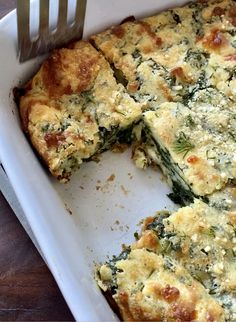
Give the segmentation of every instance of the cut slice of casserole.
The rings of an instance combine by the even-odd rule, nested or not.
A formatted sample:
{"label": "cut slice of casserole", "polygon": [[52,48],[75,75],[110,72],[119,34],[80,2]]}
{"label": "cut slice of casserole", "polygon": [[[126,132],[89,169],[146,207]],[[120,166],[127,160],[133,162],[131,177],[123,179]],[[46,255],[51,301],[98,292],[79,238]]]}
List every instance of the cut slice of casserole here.
{"label": "cut slice of casserole", "polygon": [[177,263],[174,259],[164,255],[159,255],[149,250],[147,239],[145,248],[135,249],[128,249],[119,256],[101,267],[98,272],[98,281],[99,285],[108,295],[113,297],[119,309],[123,321],[197,321],[201,322],[216,321],[224,321],[224,313],[222,308],[215,299],[213,299],[199,282],[193,279],[183,266]]}
{"label": "cut slice of casserole", "polygon": [[140,239],[137,242],[135,247],[139,248],[143,248],[147,240],[153,240],[153,245],[150,249],[158,254],[162,254],[172,257],[182,265],[194,279],[198,280],[206,289],[221,305],[224,308],[227,321],[236,321],[236,293],[235,295],[236,284],[236,213],[227,211],[219,211],[196,199],[192,205],[180,209],[172,214],[164,211],[153,218],[147,218],[144,225],[145,228]]}
{"label": "cut slice of casserole", "polygon": [[236,179],[236,147],[235,134],[236,124],[234,104],[223,94],[212,89],[207,89],[196,92],[188,106],[178,103],[162,103],[156,111],[148,111],[144,113],[144,129],[146,137],[145,147],[150,159],[155,163],[161,166],[162,170],[166,174],[175,194],[178,194],[182,199],[179,203],[192,201],[194,196],[206,198],[215,192],[220,191]]}
{"label": "cut slice of casserole", "polygon": [[235,262],[236,250],[236,217],[234,212],[218,211],[199,200],[195,200],[190,206],[182,208],[172,214],[166,211],[160,212],[154,217],[145,218],[143,230],[139,237],[135,234],[137,240],[131,247],[127,247],[119,256],[112,259],[100,267],[97,274],[98,283],[102,290],[114,299],[119,308],[122,318],[126,321],[215,321],[221,322],[226,321],[230,322],[236,320],[236,298],[235,294],[236,282],[236,266]]}
{"label": "cut slice of casserole", "polygon": [[148,108],[155,108],[157,104],[168,101],[187,102],[197,90],[211,87],[215,87],[226,95],[231,97],[235,102],[236,94],[235,88],[236,80],[235,68],[236,64],[236,40],[235,36],[236,30],[236,6],[234,0],[201,1],[191,2],[183,7],[168,10],[155,16],[135,21],[129,21],[109,29],[91,38],[92,42],[105,56],[122,78],[130,94],[138,101],[146,104]]}
{"label": "cut slice of casserole", "polygon": [[82,161],[88,159],[98,152],[109,147],[113,143],[141,117],[141,106],[130,98],[121,84],[117,84],[110,67],[102,55],[87,42],[81,41],[60,50],[56,50],[42,65],[38,72],[26,86],[20,99],[20,111],[24,129],[29,135],[33,145],[48,166],[52,174],[62,181],[67,181],[74,168],[78,168]]}

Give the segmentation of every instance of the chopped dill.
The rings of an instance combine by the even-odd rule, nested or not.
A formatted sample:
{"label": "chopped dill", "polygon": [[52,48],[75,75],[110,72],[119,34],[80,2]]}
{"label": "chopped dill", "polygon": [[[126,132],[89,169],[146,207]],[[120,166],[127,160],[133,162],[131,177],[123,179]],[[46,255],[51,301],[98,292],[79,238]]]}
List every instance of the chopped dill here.
{"label": "chopped dill", "polygon": [[173,151],[179,154],[184,154],[183,157],[184,158],[190,150],[191,150],[196,146],[190,142],[189,138],[184,132],[180,132],[178,137],[174,143],[173,147]]}
{"label": "chopped dill", "polygon": [[92,91],[85,91],[81,93],[84,98],[88,104],[89,101],[90,102],[95,103],[95,101],[94,97],[91,92]]}

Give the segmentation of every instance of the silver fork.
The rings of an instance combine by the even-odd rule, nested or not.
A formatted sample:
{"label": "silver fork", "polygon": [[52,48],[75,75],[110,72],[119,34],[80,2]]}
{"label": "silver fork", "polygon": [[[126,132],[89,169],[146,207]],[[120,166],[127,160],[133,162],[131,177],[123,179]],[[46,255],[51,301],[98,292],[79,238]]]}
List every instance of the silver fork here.
{"label": "silver fork", "polygon": [[68,0],[58,0],[59,4],[58,17],[56,31],[52,33],[49,27],[49,0],[40,0],[39,13],[39,27],[37,39],[33,40],[30,37],[30,0],[17,0],[17,18],[18,40],[18,49],[19,61],[22,62],[47,52],[55,48],[60,47],[73,40],[78,40],[82,38],[86,7],[86,0],[76,0],[76,9],[74,21],[69,26],[67,22]]}

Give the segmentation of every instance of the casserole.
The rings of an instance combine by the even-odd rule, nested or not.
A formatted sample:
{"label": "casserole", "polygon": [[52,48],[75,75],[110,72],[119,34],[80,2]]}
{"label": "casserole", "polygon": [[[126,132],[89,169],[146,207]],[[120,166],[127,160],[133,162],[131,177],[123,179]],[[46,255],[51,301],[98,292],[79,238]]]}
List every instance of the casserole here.
{"label": "casserole", "polygon": [[[161,174],[150,169],[144,173],[134,167],[130,160],[129,151],[121,155],[106,153],[102,156],[102,162],[86,164],[73,177],[67,185],[61,185],[49,176],[38,160],[21,130],[18,113],[11,93],[13,87],[22,84],[31,77],[38,68],[43,56],[20,65],[16,57],[16,13],[14,11],[0,21],[0,41],[1,45],[0,60],[1,69],[0,84],[0,118],[1,122],[0,135],[0,158],[24,211],[49,267],[55,278],[76,320],[81,321],[113,321],[117,319],[98,289],[93,277],[94,263],[105,259],[107,255],[111,255],[120,251],[120,244],[131,240],[130,232],[136,229],[136,223],[145,216],[165,207],[169,209],[175,207],[166,196],[170,191],[165,182],[161,181]],[[134,8],[132,1],[111,1],[103,0],[98,2],[91,0],[88,4],[85,28],[85,37],[102,30],[112,24],[118,23],[124,18],[130,15],[141,17],[150,15],[171,6],[182,5],[185,1],[166,1],[164,5],[152,0],[145,3],[141,0],[136,1]],[[32,12],[31,21],[33,25],[32,34],[37,28],[37,3],[32,0]],[[74,8],[71,1],[71,15]],[[152,196],[161,196],[157,198]]]}

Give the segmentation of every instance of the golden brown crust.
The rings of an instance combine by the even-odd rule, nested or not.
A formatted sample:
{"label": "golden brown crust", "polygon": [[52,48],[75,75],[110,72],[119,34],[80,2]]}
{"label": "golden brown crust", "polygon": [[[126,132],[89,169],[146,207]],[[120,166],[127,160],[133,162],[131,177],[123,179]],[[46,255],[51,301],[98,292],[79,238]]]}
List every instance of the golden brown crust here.
{"label": "golden brown crust", "polygon": [[97,52],[95,55],[91,55],[91,52],[88,53],[86,52],[74,49],[67,49],[66,48],[54,52],[42,66],[42,78],[43,84],[48,93],[49,98],[55,98],[59,97],[63,95],[70,95],[74,93],[79,93],[90,89],[96,77],[99,70],[99,60],[100,56]]}

